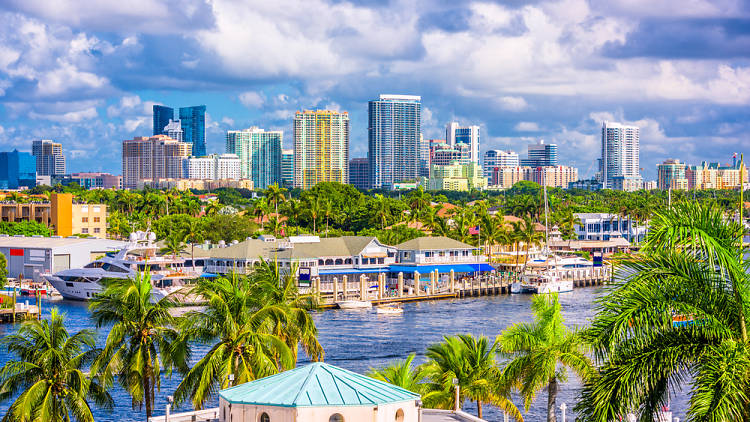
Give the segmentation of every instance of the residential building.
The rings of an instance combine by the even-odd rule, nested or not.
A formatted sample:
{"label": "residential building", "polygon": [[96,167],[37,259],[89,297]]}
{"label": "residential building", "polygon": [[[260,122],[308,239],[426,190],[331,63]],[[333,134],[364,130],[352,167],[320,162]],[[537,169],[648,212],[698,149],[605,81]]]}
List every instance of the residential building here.
{"label": "residential building", "polygon": [[727,165],[723,166],[716,162],[710,163],[704,161],[699,165],[687,167],[685,172],[688,183],[688,189],[736,189],[740,187],[742,182],[747,182],[748,178],[748,172],[747,167],[740,168],[740,163],[735,162],[731,165]]}
{"label": "residential building", "polygon": [[647,226],[642,224],[638,224],[636,220],[629,217],[616,214],[602,213],[576,213],[575,215],[581,223],[575,226],[576,234],[579,240],[602,240],[606,241],[613,237],[617,237],[621,236],[632,243],[642,241],[647,231]]}
{"label": "residential building", "polygon": [[[294,187],[308,189],[321,182],[331,182],[348,183],[348,178],[350,121],[348,113],[326,110],[304,110],[295,114],[294,123]],[[416,169],[416,156],[413,164]]]}
{"label": "residential building", "polygon": [[49,140],[36,140],[32,142],[32,153],[36,158],[36,173],[40,176],[54,176],[66,174],[66,164],[62,149],[62,144]]}
{"label": "residential building", "polygon": [[527,158],[520,161],[520,166],[539,167],[557,166],[558,159],[557,156],[557,144],[545,144],[543,139],[537,143],[528,145],[527,150]]}
{"label": "residential building", "polygon": [[605,189],[628,190],[636,190],[642,188],[642,179],[640,173],[639,151],[640,152],[639,127],[623,125],[619,123],[604,121],[602,127],[601,157],[599,175],[601,181]]}
{"label": "residential building", "polygon": [[370,178],[369,177],[369,160],[366,158],[352,158],[349,163],[349,183],[358,189],[363,190],[369,189]]}
{"label": "residential building", "polygon": [[138,181],[143,179],[156,180],[164,178],[182,178],[182,160],[192,155],[192,145],[188,143],[174,140],[165,135],[156,135],[151,137],[136,137],[131,140],[124,140],[122,148],[123,184],[124,189],[135,189],[138,185]]}
{"label": "residential building", "polygon": [[484,153],[482,163],[484,174],[486,178],[491,179],[494,168],[499,167],[515,167],[519,166],[519,158],[518,154],[512,151],[489,150]]}
{"label": "residential building", "polygon": [[4,221],[12,222],[35,221],[52,228],[55,234],[63,237],[81,234],[102,238],[106,237],[107,224],[106,219],[106,204],[81,204],[73,203],[73,194],[53,193],[49,202],[15,203],[0,203],[0,218]]}
{"label": "residential building", "polygon": [[59,183],[63,185],[67,185],[73,182],[86,189],[123,189],[122,176],[118,175],[113,175],[109,173],[95,172],[82,172],[78,173],[73,173],[62,178],[55,178],[55,184]]}
{"label": "residential building", "polygon": [[183,169],[182,178],[189,179],[216,180],[237,180],[241,179],[241,160],[236,154],[212,154],[204,157],[189,157],[182,160]]}
{"label": "residential building", "polygon": [[294,149],[282,149],[281,168],[281,178],[282,186],[289,189],[293,187],[294,183]]}
{"label": "residential building", "polygon": [[36,186],[36,160],[34,156],[27,152],[21,152],[16,150],[9,152],[0,152],[0,189],[8,189],[31,188]]}
{"label": "residential building", "polygon": [[173,139],[178,141],[183,142],[184,138],[184,132],[182,128],[180,120],[171,120],[171,118],[169,122],[163,129],[161,133]]}
{"label": "residential building", "polygon": [[183,107],[179,108],[179,119],[183,132],[184,142],[192,144],[193,155],[200,157],[206,155],[205,124],[206,105],[199,105],[201,106]]}
{"label": "residential building", "polygon": [[254,189],[253,181],[249,179],[219,179],[215,180],[211,179],[196,179],[174,178],[166,178],[157,180],[147,179],[143,179],[139,180],[136,189],[152,188],[157,189],[195,190],[213,190],[223,188],[243,189],[252,190]]}
{"label": "residential building", "polygon": [[570,183],[578,181],[578,169],[573,167],[563,166],[533,167],[521,166],[515,167],[496,167],[493,171],[490,181],[491,186],[501,189],[506,189],[511,187],[516,183],[520,181],[532,181],[541,185],[545,185],[549,187],[555,187],[568,188]]}
{"label": "residential building", "polygon": [[602,189],[602,183],[593,178],[592,179],[588,179],[575,181],[568,184],[568,189],[577,189],[591,191],[597,191]]}
{"label": "residential building", "polygon": [[226,135],[226,153],[237,154],[241,163],[241,178],[252,180],[256,189],[264,189],[273,184],[282,185],[282,153],[283,131],[268,131],[254,126],[243,130],[235,131],[228,131]]}
{"label": "residential building", "polygon": [[526,167],[516,166],[514,167],[495,167],[492,172],[492,175],[489,182],[491,187],[501,189],[506,189],[510,188],[519,181],[528,180],[532,180],[532,172],[531,167]]}
{"label": "residential building", "polygon": [[160,105],[154,105],[152,109],[153,111],[153,130],[152,135],[158,135],[165,134],[164,131],[165,128],[175,117],[173,108],[168,107]]}
{"label": "residential building", "polygon": [[465,155],[460,149],[448,148],[441,148],[437,147],[432,153],[430,162],[431,168],[435,165],[442,166],[449,165],[453,163],[464,164],[470,164],[464,159]]}
{"label": "residential building", "polygon": [[480,141],[479,126],[468,126],[462,127],[456,122],[452,122],[446,125],[446,141],[452,148],[463,151],[464,157],[461,163],[480,163],[479,156]]}
{"label": "residential building", "polygon": [[643,189],[646,190],[653,190],[657,189],[657,181],[655,180],[651,180],[653,181],[644,181],[643,184]]}
{"label": "residential building", "polygon": [[418,172],[420,177],[429,177],[430,159],[430,148],[432,140],[428,139],[424,139],[424,135],[420,134],[419,149],[419,170]]}
{"label": "residential building", "polygon": [[657,188],[664,190],[683,190],[688,188],[688,181],[685,174],[686,164],[681,162],[677,159],[666,159],[662,164],[657,164],[658,181]]}
{"label": "residential building", "polygon": [[487,180],[484,176],[481,167],[476,163],[462,164],[455,162],[448,165],[432,165],[430,177],[426,182],[428,190],[443,190],[466,191],[474,189],[478,189],[482,190],[487,188]]}
{"label": "residential building", "polygon": [[368,110],[368,151],[370,184],[370,188],[392,188],[395,183],[413,181],[419,177],[420,171],[421,97],[408,95],[380,95],[378,100],[369,101]]}
{"label": "residential building", "polygon": [[42,274],[53,273],[72,268],[81,268],[97,258],[114,250],[118,250],[125,246],[125,242],[103,239],[54,236],[50,237],[32,236],[31,237],[0,235],[0,253],[6,256],[8,275],[14,277],[19,277],[36,282],[45,282]]}

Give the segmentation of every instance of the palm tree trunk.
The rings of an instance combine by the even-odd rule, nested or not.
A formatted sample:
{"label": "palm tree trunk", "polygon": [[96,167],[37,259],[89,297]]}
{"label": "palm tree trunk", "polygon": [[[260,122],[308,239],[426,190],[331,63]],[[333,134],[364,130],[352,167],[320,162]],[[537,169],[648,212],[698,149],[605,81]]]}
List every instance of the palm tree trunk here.
{"label": "palm tree trunk", "polygon": [[483,411],[482,406],[482,402],[479,400],[477,400],[477,404],[478,418],[481,419],[482,419]]}
{"label": "palm tree trunk", "polygon": [[556,412],[555,414],[556,406],[556,398],[558,391],[558,383],[556,377],[552,377],[548,385],[548,392],[547,415],[547,422],[556,422]]}
{"label": "palm tree trunk", "polygon": [[151,389],[150,376],[151,376],[150,372],[150,367],[147,365],[144,375],[143,382],[143,391],[146,410],[146,414],[147,420],[151,417],[152,413],[152,409],[151,396],[152,398]]}

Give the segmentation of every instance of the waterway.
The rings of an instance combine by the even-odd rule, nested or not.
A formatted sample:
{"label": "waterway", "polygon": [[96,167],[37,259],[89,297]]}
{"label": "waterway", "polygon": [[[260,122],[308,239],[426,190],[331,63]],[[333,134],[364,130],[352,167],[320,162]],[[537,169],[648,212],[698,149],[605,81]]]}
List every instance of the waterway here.
{"label": "waterway", "polygon": [[[369,368],[381,366],[416,352],[418,364],[424,362],[424,352],[429,345],[440,341],[443,335],[466,333],[494,338],[506,327],[517,322],[531,322],[530,295],[505,295],[410,303],[404,305],[404,314],[399,316],[378,315],[374,310],[333,310],[315,313],[315,318],[319,332],[319,340],[326,352],[326,362],[361,373],[366,372]],[[594,315],[594,299],[601,294],[601,288],[591,287],[560,295],[566,322],[570,325],[585,326]],[[116,404],[112,412],[95,411],[96,421],[145,421],[144,412],[132,410],[129,396],[116,385],[111,392]],[[95,328],[90,319],[86,303],[59,300],[44,303],[43,313],[48,314],[52,305],[67,313],[67,327],[72,332],[85,328]],[[580,389],[580,381],[573,375],[561,387],[557,402],[573,407]],[[162,380],[161,391],[157,393],[156,414],[163,414],[167,396],[171,395],[179,381],[179,375]],[[546,414],[546,393],[541,391],[524,417],[528,421],[542,421]],[[682,420],[687,403],[678,397],[672,400],[672,409]],[[503,421],[502,414],[490,406],[485,406],[485,418],[489,421]],[[17,327],[10,325],[0,326],[0,335],[6,335],[15,331]],[[11,358],[3,348],[0,352],[0,366]],[[207,346],[197,346],[193,355],[200,356],[207,350]],[[0,415],[5,415],[10,402],[0,403]],[[103,344],[107,331],[103,329],[98,331],[99,343]],[[475,414],[474,404],[467,402],[464,410]],[[568,409],[568,420],[573,420],[574,414]],[[520,406],[521,402],[516,398],[515,403]],[[209,405],[215,406],[217,401]]]}

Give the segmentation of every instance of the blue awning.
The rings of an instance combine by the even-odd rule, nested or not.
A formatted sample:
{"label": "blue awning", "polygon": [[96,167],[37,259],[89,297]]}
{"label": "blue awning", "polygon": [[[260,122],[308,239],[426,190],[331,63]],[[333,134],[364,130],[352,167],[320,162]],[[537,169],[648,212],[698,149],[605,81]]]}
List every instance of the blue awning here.
{"label": "blue awning", "polygon": [[218,274],[205,272],[200,275],[201,278],[213,278],[218,277]]}
{"label": "blue awning", "polygon": [[495,271],[496,269],[490,265],[485,263],[480,263],[482,264],[471,264],[471,266],[475,268],[476,271],[483,272],[488,272]]}
{"label": "blue awning", "polygon": [[362,274],[381,273],[385,273],[390,271],[387,267],[382,267],[380,268],[352,269],[327,269],[319,270],[319,275],[332,275],[355,274]]}
{"label": "blue awning", "polygon": [[390,272],[395,273],[403,272],[404,273],[412,273],[416,271],[422,274],[427,274],[436,270],[440,273],[448,273],[452,270],[456,273],[470,273],[480,271],[471,264],[448,264],[446,265],[432,265],[414,266],[394,265],[390,266]]}

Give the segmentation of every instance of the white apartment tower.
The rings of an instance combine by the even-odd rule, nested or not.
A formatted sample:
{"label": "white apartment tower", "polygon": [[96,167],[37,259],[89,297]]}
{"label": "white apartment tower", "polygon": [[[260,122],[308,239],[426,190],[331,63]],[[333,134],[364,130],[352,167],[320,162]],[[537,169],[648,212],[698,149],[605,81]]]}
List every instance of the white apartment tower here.
{"label": "white apartment tower", "polygon": [[66,174],[66,162],[62,150],[62,144],[49,140],[36,140],[32,142],[32,154],[36,159],[36,172],[38,176],[53,176]]}
{"label": "white apartment tower", "polygon": [[639,152],[639,128],[635,126],[628,126],[613,122],[604,121],[602,127],[601,159],[600,164],[600,178],[603,188],[613,189],[636,190],[642,181],[640,173]]}
{"label": "white apartment tower", "polygon": [[212,180],[239,180],[241,177],[241,160],[236,154],[212,154],[205,157],[191,157],[183,159],[183,178],[191,179]]}
{"label": "white apartment tower", "polygon": [[465,164],[472,163],[479,164],[479,144],[480,140],[479,125],[461,127],[458,122],[451,122],[446,125],[446,143],[452,148],[462,150],[462,162]]}
{"label": "white apartment tower", "polygon": [[484,174],[488,179],[492,177],[492,173],[495,168],[504,167],[515,167],[519,166],[519,155],[513,151],[489,150],[484,153],[482,166]]}
{"label": "white apartment tower", "polygon": [[183,142],[184,137],[184,133],[181,124],[181,120],[174,120],[170,119],[168,124],[164,127],[162,133],[177,141]]}

